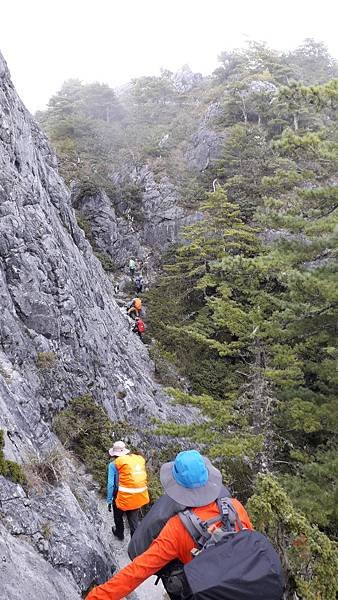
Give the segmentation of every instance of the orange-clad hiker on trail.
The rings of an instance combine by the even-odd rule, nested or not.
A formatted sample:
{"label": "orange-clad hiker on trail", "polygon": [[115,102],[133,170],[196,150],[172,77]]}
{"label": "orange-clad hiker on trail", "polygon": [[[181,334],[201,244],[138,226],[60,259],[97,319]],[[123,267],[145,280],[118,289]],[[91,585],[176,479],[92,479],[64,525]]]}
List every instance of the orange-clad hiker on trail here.
{"label": "orange-clad hiker on trail", "polygon": [[116,458],[108,465],[107,498],[108,509],[110,513],[113,506],[115,527],[112,527],[113,534],[120,540],[124,540],[124,530],[123,515],[125,514],[129,523],[130,535],[132,536],[139,522],[139,509],[144,505],[149,503],[149,498],[147,484],[147,476],[145,466],[145,460],[141,455],[132,454],[123,441],[117,441],[109,451],[109,456]]}
{"label": "orange-clad hiker on trail", "polygon": [[136,297],[127,305],[127,314],[131,317],[135,319],[135,317],[139,316],[142,310],[142,301],[140,298]]}
{"label": "orange-clad hiker on trail", "polygon": [[[177,560],[186,565],[193,559],[192,550],[196,547],[196,543],[180,519],[179,513],[174,515],[166,523],[147,549],[106,583],[95,588],[87,595],[87,600],[119,600],[124,598],[150,576],[158,572],[172,561]],[[186,507],[192,507],[192,513],[204,521],[213,518],[220,525],[221,518],[217,501],[223,487],[221,472],[213,466],[208,459],[195,450],[190,450],[178,454],[174,462],[167,463],[162,466],[160,475],[165,495],[172,504],[179,503],[182,511]],[[253,529],[248,515],[244,508],[237,499],[230,499],[244,529]],[[131,539],[131,545],[138,534],[136,530],[135,538]],[[142,521],[140,528],[144,525]]]}

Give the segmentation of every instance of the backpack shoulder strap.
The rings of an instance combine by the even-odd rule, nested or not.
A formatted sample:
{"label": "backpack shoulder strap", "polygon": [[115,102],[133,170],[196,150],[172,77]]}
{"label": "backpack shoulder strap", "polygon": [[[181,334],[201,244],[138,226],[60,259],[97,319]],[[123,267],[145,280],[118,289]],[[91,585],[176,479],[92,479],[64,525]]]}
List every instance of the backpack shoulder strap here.
{"label": "backpack shoulder strap", "polygon": [[199,547],[203,547],[206,541],[209,539],[210,535],[204,522],[199,519],[191,509],[187,509],[178,513],[180,519],[185,528]]}
{"label": "backpack shoulder strap", "polygon": [[232,503],[230,498],[224,497],[220,497],[216,499],[219,511],[219,515],[203,522],[191,509],[187,509],[178,513],[180,520],[199,548],[203,548],[212,536],[208,528],[221,520],[223,532],[224,531],[231,533],[236,531],[236,524],[241,531],[243,526],[237,512]]}
{"label": "backpack shoulder strap", "polygon": [[222,523],[225,528],[229,531],[235,531],[235,526],[236,524],[241,531],[244,528],[238,514],[232,503],[230,498],[225,497],[221,497],[217,499],[217,503],[222,519]]}
{"label": "backpack shoulder strap", "polygon": [[219,511],[219,515],[203,522],[191,509],[186,509],[178,513],[178,515],[182,523],[196,542],[202,537],[204,537],[204,542],[207,539],[208,527],[213,524],[219,522],[221,516],[222,525],[229,531],[234,531],[236,523],[240,530],[242,530],[243,526],[238,514],[232,503],[230,498],[224,497],[220,497],[216,499]]}

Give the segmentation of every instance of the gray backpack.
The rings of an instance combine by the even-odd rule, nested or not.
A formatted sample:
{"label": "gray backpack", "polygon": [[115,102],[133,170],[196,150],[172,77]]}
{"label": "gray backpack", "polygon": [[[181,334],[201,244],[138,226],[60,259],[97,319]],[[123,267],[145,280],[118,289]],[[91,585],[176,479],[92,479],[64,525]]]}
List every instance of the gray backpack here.
{"label": "gray backpack", "polygon": [[[220,515],[207,521],[202,521],[190,508],[178,514],[181,521],[195,542],[197,546],[192,552],[194,559],[183,567],[186,583],[181,597],[185,600],[281,600],[283,593],[283,577],[281,564],[278,555],[267,538],[259,532],[244,529],[238,515],[229,498],[218,498],[218,504]],[[215,524],[221,520],[222,525],[217,528]],[[239,531],[235,530],[237,522]]]}

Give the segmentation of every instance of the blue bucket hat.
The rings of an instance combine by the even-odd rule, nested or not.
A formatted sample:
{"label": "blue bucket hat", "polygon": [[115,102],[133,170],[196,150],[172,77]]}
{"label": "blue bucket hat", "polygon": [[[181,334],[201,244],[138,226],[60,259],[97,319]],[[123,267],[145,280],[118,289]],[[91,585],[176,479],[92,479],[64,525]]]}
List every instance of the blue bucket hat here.
{"label": "blue bucket hat", "polygon": [[217,498],[220,492],[222,485],[222,477],[220,471],[214,467],[208,459],[195,450],[179,452],[174,462],[165,463],[161,468],[160,475],[161,483],[167,495],[177,502],[185,506],[191,507],[202,506],[209,504]]}

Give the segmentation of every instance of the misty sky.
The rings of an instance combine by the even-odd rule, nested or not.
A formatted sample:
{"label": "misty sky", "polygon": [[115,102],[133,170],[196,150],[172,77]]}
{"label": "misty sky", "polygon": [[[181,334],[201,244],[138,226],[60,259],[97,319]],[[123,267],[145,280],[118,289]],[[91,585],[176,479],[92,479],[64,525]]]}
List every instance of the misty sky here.
{"label": "misty sky", "polygon": [[217,55],[223,50],[244,45],[247,39],[263,40],[276,49],[289,49],[299,45],[304,38],[311,37],[326,44],[331,54],[338,58],[338,40],[337,31],[338,3],[333,0],[269,0],[40,0],[0,0],[0,49],[6,58],[15,84],[20,96],[31,111],[44,107],[50,96],[59,89],[64,80],[76,77],[84,81],[97,81],[109,83],[113,87],[120,86],[134,77],[159,74],[161,67],[175,71],[187,62],[193,70],[207,74],[217,67]]}

